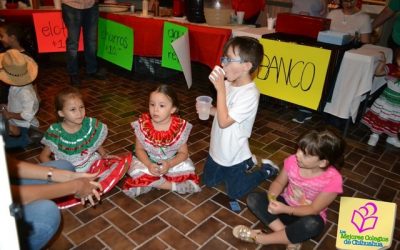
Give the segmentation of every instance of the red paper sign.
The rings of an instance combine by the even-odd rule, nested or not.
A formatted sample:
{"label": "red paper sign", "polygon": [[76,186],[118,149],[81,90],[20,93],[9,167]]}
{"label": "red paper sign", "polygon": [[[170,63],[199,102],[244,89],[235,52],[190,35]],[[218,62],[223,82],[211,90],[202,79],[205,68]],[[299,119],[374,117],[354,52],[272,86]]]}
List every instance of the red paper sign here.
{"label": "red paper sign", "polygon": [[[67,28],[63,22],[61,12],[43,12],[39,13],[32,13],[33,17],[39,53],[56,52],[66,52],[66,40],[68,35]],[[82,30],[80,34],[79,45],[78,50],[81,51],[83,50],[83,37]]]}

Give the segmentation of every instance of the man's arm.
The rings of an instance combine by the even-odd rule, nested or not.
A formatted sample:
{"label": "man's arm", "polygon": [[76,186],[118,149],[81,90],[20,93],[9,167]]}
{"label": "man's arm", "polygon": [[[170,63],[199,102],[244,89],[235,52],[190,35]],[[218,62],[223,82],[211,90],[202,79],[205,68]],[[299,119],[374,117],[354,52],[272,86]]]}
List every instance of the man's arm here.
{"label": "man's arm", "polygon": [[373,30],[380,26],[389,19],[393,16],[394,16],[395,12],[391,10],[388,6],[386,6],[373,21],[372,24],[372,28]]}

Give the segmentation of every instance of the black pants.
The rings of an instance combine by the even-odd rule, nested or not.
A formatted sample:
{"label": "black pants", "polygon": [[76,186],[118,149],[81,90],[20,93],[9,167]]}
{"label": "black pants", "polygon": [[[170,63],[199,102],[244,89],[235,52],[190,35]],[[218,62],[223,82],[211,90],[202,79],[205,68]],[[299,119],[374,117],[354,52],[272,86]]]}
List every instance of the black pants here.
{"label": "black pants", "polygon": [[[272,222],[277,219],[279,219],[286,225],[285,230],[288,239],[292,244],[303,242],[322,233],[324,228],[324,221],[320,215],[312,215],[299,217],[286,214],[282,214],[276,215],[269,213],[267,210],[269,203],[266,192],[252,192],[247,197],[247,204],[252,213],[266,226],[268,226]],[[283,198],[284,197],[278,196],[277,200],[286,204],[287,204]]]}

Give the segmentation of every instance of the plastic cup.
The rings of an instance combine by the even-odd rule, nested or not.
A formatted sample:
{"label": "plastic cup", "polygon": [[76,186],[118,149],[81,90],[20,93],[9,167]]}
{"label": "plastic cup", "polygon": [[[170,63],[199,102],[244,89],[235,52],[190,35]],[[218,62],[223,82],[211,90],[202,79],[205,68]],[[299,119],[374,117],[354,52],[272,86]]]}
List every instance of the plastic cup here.
{"label": "plastic cup", "polygon": [[267,29],[269,30],[273,30],[274,28],[276,18],[268,18],[267,21]]}
{"label": "plastic cup", "polygon": [[207,96],[200,96],[196,98],[196,100],[197,104],[196,104],[198,111],[198,115],[200,120],[207,120],[209,119],[211,104],[213,99],[211,97]]}
{"label": "plastic cup", "polygon": [[54,8],[58,10],[61,9],[61,0],[53,0],[54,4]]}
{"label": "plastic cup", "polygon": [[237,11],[237,23],[239,24],[243,24],[243,21],[245,12],[243,11]]}

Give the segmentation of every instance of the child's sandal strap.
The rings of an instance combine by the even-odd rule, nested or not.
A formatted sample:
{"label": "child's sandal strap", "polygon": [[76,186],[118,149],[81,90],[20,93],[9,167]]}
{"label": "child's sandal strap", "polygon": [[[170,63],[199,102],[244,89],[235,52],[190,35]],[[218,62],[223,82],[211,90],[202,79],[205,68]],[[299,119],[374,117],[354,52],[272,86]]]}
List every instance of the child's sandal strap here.
{"label": "child's sandal strap", "polygon": [[301,250],[301,248],[302,244],[298,243],[299,244],[288,245],[286,249],[287,250]]}
{"label": "child's sandal strap", "polygon": [[255,237],[251,237],[251,229],[248,227],[243,225],[239,225],[234,227],[232,232],[233,232],[234,237],[243,241],[244,241],[252,243],[256,243]]}

